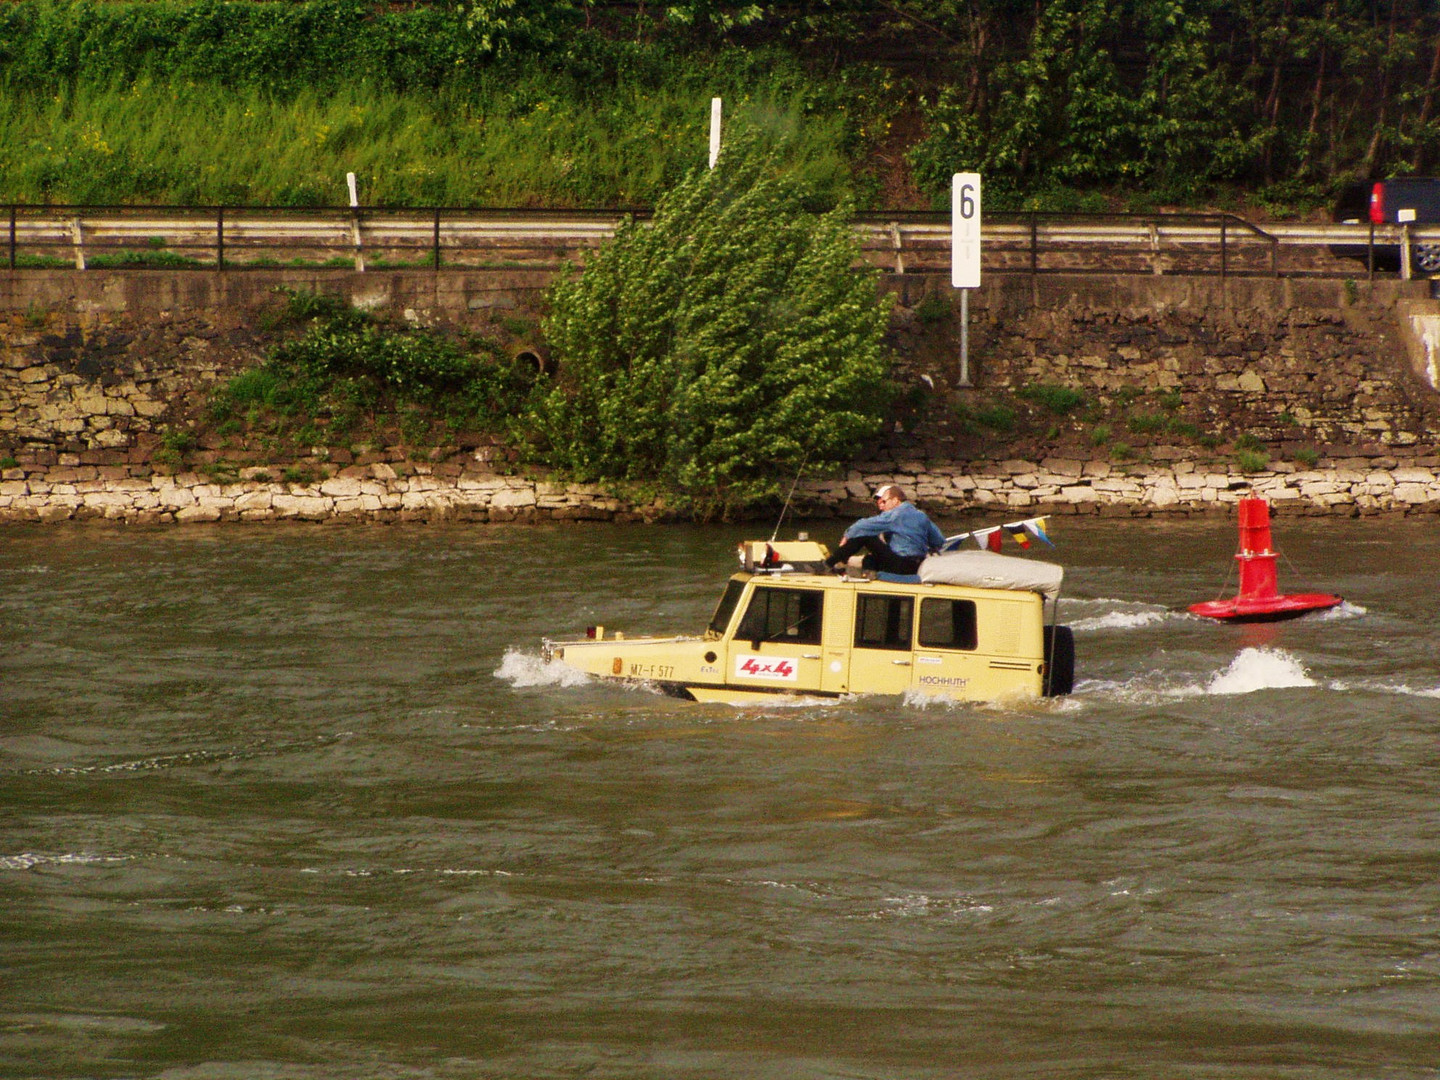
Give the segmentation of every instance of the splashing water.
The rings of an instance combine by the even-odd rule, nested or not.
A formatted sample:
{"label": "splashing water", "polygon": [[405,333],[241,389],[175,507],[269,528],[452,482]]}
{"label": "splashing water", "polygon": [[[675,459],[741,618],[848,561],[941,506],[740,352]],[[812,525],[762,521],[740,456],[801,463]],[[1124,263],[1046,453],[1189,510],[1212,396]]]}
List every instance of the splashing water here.
{"label": "splashing water", "polygon": [[1338,606],[1316,613],[1314,617],[1318,620],[1334,621],[1359,617],[1367,614],[1368,609],[1362,605],[1343,600]]}
{"label": "splashing water", "polygon": [[1160,623],[1169,617],[1169,613],[1159,610],[1144,610],[1140,611],[1115,611],[1102,615],[1076,620],[1070,625],[1076,632],[1114,629],[1121,630],[1136,629]]}
{"label": "splashing water", "polygon": [[1067,599],[1061,618],[1076,632],[1108,631],[1115,630],[1123,631],[1155,626],[1173,620],[1183,620],[1189,616],[1159,605],[1109,597],[1099,597],[1090,599]]}
{"label": "splashing water", "polygon": [[1250,647],[1242,650],[1225,671],[1214,676],[1205,688],[1208,694],[1241,694],[1266,689],[1290,687],[1310,687],[1318,685],[1294,656],[1282,650]]}
{"label": "splashing water", "polygon": [[516,688],[543,686],[570,687],[585,685],[589,680],[588,675],[561,662],[547,662],[537,655],[509,648],[504,655],[500,665],[493,674],[495,678],[509,681]]}

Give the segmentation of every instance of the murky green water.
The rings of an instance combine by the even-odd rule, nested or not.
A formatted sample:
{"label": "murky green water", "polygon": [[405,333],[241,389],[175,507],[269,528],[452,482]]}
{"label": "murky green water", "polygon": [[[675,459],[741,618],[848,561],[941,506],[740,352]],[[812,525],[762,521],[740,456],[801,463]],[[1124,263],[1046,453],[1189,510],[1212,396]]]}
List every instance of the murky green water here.
{"label": "murky green water", "polygon": [[538,636],[599,621],[626,631],[699,629],[730,569],[737,530],[582,528],[160,530],[6,528],[0,549],[0,1077],[845,1077],[1434,1077],[1440,1074],[1440,533],[1435,523],[1279,522],[1282,586],[1341,592],[1351,601],[1337,613],[1262,629],[1215,626],[1170,611],[1221,592],[1234,546],[1230,525],[1055,522],[1080,657],[1077,695],[1018,708],[918,706],[890,699],[747,711],[559,680],[538,663]]}

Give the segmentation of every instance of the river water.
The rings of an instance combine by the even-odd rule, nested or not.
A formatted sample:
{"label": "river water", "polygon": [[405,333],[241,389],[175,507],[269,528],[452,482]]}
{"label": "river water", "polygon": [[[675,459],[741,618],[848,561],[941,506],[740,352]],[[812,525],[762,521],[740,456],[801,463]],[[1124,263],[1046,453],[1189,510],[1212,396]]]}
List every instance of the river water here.
{"label": "river water", "polygon": [[1073,697],[999,708],[869,699],[762,709],[706,706],[560,677],[538,661],[538,637],[598,622],[626,631],[699,629],[708,618],[743,531],[720,527],[4,529],[0,548],[0,1077],[331,1078],[409,1077],[904,1078],[977,1077],[1440,1077],[1440,602],[1437,522],[1277,522],[1282,587],[1343,593],[1338,611],[1272,627],[1221,627],[1175,611],[1233,588],[1233,523],[1051,521],[1068,578],[1061,616],[1076,628],[1079,684]]}

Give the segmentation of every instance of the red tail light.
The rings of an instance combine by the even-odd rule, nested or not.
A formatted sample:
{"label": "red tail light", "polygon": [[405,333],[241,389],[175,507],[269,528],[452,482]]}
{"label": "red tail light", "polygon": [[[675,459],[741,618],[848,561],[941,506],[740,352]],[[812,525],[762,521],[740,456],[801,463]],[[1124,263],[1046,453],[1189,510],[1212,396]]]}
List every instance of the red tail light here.
{"label": "red tail light", "polygon": [[1384,224],[1384,209],[1383,182],[1377,182],[1373,184],[1370,200],[1370,221],[1375,224]]}

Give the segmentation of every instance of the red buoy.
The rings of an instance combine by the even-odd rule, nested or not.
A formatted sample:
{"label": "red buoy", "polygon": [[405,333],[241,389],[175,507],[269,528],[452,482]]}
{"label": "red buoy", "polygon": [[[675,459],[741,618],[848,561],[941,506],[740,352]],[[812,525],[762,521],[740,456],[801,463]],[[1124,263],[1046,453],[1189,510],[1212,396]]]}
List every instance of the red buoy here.
{"label": "red buoy", "polygon": [[1239,592],[1234,598],[1193,604],[1187,609],[1196,615],[1236,622],[1278,621],[1297,617],[1311,611],[1329,609],[1341,603],[1342,597],[1317,593],[1280,595],[1277,589],[1276,553],[1272,550],[1269,503],[1262,498],[1248,497],[1239,501]]}

